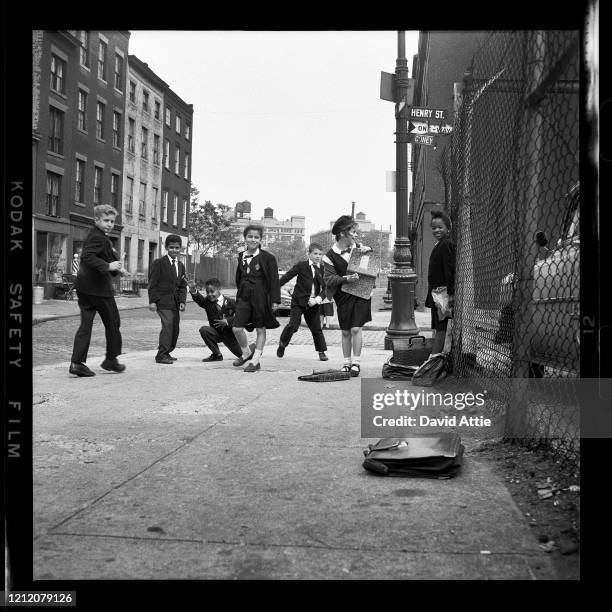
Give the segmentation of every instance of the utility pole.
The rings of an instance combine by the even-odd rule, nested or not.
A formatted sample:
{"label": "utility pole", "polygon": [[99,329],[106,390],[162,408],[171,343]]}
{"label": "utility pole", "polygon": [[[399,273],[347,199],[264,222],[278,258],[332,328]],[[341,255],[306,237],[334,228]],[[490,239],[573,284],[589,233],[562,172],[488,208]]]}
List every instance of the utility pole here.
{"label": "utility pole", "polygon": [[394,257],[393,268],[389,275],[392,297],[392,311],[390,323],[385,337],[384,348],[390,351],[393,347],[392,340],[410,337],[420,333],[414,319],[414,303],[416,276],[412,267],[412,254],[410,240],[410,218],[408,204],[408,160],[407,156],[408,144],[407,120],[403,116],[402,109],[412,105],[412,94],[405,51],[405,31],[398,31],[398,54],[395,73],[396,131],[396,236],[394,246]]}
{"label": "utility pole", "polygon": [[351,216],[354,220],[355,216],[355,203],[354,201],[352,203]]}

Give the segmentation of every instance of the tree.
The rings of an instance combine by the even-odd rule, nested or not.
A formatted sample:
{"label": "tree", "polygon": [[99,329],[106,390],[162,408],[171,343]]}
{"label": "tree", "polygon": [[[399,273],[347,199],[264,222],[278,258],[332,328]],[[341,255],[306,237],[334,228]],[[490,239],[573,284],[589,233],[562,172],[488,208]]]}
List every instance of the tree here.
{"label": "tree", "polygon": [[276,257],[279,270],[287,270],[301,260],[304,259],[307,249],[306,245],[302,238],[298,238],[290,242],[279,240],[269,243],[267,250],[271,252]]}

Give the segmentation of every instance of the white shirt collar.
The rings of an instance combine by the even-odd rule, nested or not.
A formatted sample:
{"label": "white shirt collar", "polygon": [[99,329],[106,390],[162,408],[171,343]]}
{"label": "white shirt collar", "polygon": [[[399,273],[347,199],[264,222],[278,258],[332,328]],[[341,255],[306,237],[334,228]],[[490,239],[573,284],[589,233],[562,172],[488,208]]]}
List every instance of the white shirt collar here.
{"label": "white shirt collar", "polygon": [[260,251],[259,246],[254,252],[252,255],[248,253],[249,252],[245,250],[243,254],[243,258],[248,257],[254,257],[258,255],[259,255]]}
{"label": "white shirt collar", "polygon": [[332,250],[336,253],[342,257],[347,261],[349,261],[352,253],[352,251],[355,245],[348,247],[350,250],[349,252],[342,254],[341,253],[342,250],[346,250],[339,247],[338,246],[335,242],[332,246]]}
{"label": "white shirt collar", "polygon": [[[169,253],[167,256],[171,264],[173,264],[173,260],[170,256]],[[174,261],[178,261],[177,257]]]}
{"label": "white shirt collar", "polygon": [[223,293],[222,295],[221,293],[217,299],[217,303],[220,305],[222,305],[224,301],[225,297],[224,299]]}

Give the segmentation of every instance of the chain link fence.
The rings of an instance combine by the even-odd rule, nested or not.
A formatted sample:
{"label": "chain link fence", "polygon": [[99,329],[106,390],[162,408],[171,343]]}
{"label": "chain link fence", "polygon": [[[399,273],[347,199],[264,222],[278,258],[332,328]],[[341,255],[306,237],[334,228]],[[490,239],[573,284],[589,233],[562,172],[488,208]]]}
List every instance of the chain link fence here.
{"label": "chain link fence", "polygon": [[577,31],[493,32],[475,55],[458,96],[453,134],[440,160],[457,251],[456,304],[453,357],[455,374],[477,379],[491,389],[490,401],[505,418],[506,437],[545,447],[574,469],[578,464],[580,434],[577,402],[555,395],[555,385],[527,393],[521,379],[542,379],[539,389],[554,378],[580,376],[579,321],[579,228],[580,198],[579,171],[579,100],[580,39]]}

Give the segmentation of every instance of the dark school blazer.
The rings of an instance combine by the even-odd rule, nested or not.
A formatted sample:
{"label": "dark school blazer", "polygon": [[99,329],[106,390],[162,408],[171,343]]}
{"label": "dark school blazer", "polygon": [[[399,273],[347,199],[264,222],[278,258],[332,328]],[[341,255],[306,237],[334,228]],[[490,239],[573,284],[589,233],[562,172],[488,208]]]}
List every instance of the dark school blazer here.
{"label": "dark school blazer", "polygon": [[436,307],[431,294],[431,290],[436,287],[442,286],[446,286],[448,295],[454,295],[455,275],[455,247],[450,238],[442,238],[434,247],[430,255],[428,273],[428,292],[425,305],[431,308]]}
{"label": "dark school blazer", "polygon": [[[259,261],[265,280],[266,293],[268,294],[270,302],[280,304],[281,300],[280,295],[280,287],[277,262],[275,257],[270,253],[260,248],[259,253]],[[238,256],[238,263],[236,271],[236,287],[239,288],[244,275],[243,270],[243,251]]]}
{"label": "dark school blazer", "polygon": [[[292,305],[297,305],[302,308],[306,308],[311,294],[312,285],[314,280],[310,264],[310,260],[301,261],[296,264],[280,278],[279,285],[283,285],[296,276],[297,276],[296,284],[292,296]],[[320,296],[323,300],[325,297],[325,284],[323,274],[323,265],[319,265],[319,275],[320,291],[315,297]]]}
{"label": "dark school blazer", "polygon": [[148,293],[149,297],[149,303],[156,303],[158,309],[169,310],[178,310],[178,305],[186,303],[186,289],[187,285],[185,277],[185,265],[177,259],[178,267],[178,278],[176,278],[169,259],[167,255],[154,261],[149,271]]}
{"label": "dark school blazer", "polygon": [[226,319],[229,325],[228,329],[232,327],[235,314],[235,300],[223,296],[223,303],[221,307],[221,312],[219,313],[216,302],[212,302],[198,292],[196,293],[191,293],[193,300],[201,307],[205,309],[210,326],[216,329],[213,324],[215,320],[222,317]]}
{"label": "dark school blazer", "polygon": [[113,297],[114,293],[112,285],[112,278],[118,275],[120,271],[109,271],[108,264],[114,261],[118,261],[119,257],[110,240],[104,232],[95,225],[89,232],[84,242],[81,257],[81,262],[75,284],[76,292],[102,297]]}

